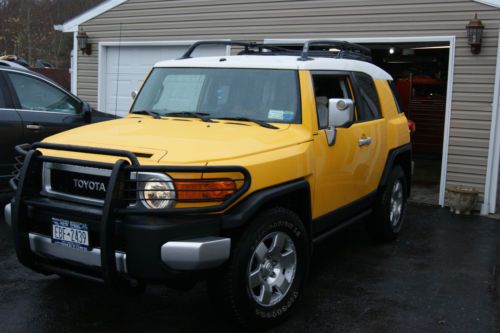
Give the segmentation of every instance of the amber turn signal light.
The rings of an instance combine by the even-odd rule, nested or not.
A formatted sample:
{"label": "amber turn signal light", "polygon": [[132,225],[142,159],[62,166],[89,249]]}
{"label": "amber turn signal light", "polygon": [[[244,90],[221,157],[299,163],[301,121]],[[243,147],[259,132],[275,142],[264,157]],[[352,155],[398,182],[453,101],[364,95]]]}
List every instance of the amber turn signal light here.
{"label": "amber turn signal light", "polygon": [[174,183],[176,190],[177,198],[179,201],[184,200],[213,200],[218,201],[223,200],[236,192],[236,186],[234,181],[230,180],[204,180],[200,181],[175,181]]}

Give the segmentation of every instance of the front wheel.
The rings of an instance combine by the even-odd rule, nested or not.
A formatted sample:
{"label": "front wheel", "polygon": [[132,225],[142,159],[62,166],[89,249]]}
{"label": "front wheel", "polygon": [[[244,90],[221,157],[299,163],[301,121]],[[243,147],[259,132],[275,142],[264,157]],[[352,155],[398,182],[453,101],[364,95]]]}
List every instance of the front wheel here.
{"label": "front wheel", "polygon": [[307,233],[301,221],[297,215],[288,209],[277,207],[264,212],[257,217],[243,233],[236,246],[227,267],[209,282],[210,292],[215,301],[221,305],[237,322],[248,327],[259,328],[268,328],[277,324],[287,317],[297,302],[303,287],[309,267],[310,247]]}

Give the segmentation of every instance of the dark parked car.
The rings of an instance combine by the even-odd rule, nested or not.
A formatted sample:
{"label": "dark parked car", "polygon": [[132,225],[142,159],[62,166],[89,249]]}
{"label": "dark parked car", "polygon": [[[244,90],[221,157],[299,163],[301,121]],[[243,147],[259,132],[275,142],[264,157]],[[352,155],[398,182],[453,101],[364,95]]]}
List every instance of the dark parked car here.
{"label": "dark parked car", "polygon": [[89,104],[68,92],[54,82],[42,75],[19,67],[0,66],[0,191],[8,190],[8,182],[11,177],[15,160],[15,145],[23,143],[33,143],[53,134],[90,123],[112,119],[116,117],[92,109]]}

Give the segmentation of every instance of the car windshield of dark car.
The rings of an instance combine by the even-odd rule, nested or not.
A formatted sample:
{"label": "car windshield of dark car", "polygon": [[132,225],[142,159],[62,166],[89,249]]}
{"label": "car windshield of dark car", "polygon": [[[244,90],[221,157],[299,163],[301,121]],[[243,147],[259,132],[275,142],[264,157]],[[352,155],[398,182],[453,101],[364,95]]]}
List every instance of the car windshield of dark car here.
{"label": "car windshield of dark car", "polygon": [[182,116],[192,116],[194,112],[212,118],[245,118],[267,122],[300,123],[301,119],[299,104],[298,83],[297,71],[292,70],[270,69],[205,68],[155,68],[147,79],[135,101],[131,113],[152,113],[166,116],[170,113]]}

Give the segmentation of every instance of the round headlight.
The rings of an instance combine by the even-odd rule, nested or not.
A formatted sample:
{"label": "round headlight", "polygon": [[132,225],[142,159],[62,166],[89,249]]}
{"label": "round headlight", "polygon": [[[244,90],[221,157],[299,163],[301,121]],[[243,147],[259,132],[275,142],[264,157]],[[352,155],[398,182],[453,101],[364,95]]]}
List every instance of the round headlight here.
{"label": "round headlight", "polygon": [[146,208],[155,209],[162,209],[170,207],[173,203],[175,198],[175,190],[172,181],[168,176],[164,175],[157,175],[147,174],[149,175],[142,174],[142,179],[144,179],[142,183],[143,185],[142,191],[140,193],[141,200],[143,204]]}

